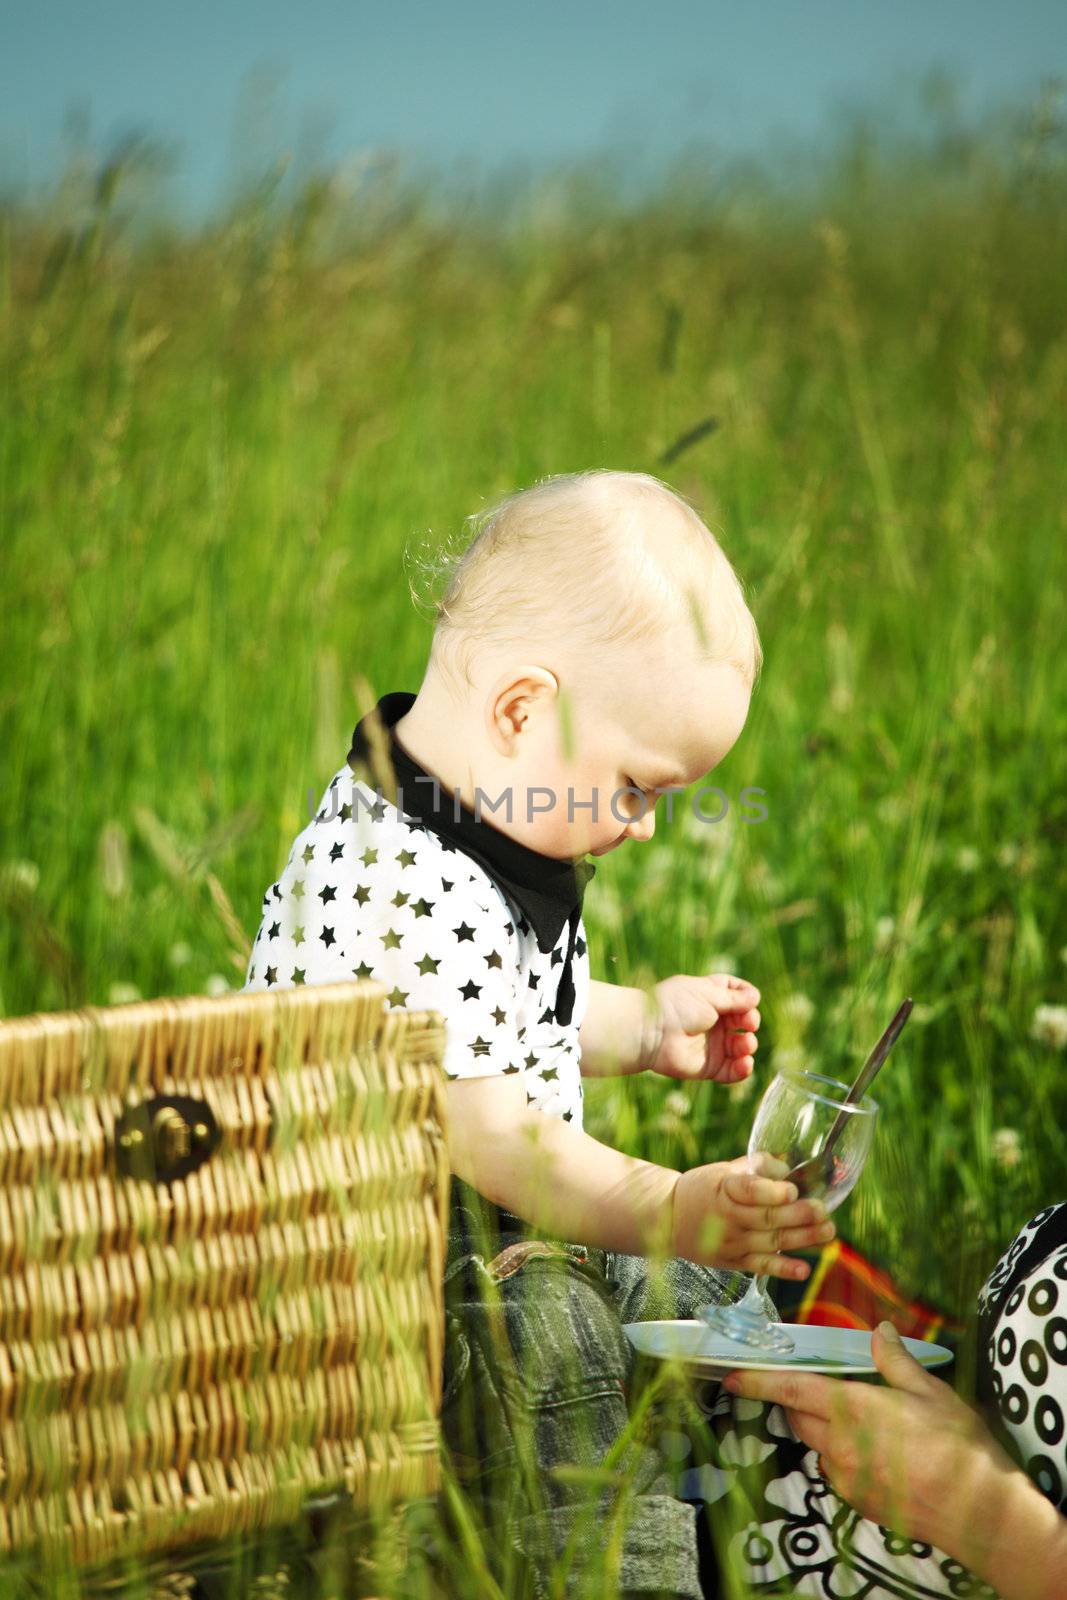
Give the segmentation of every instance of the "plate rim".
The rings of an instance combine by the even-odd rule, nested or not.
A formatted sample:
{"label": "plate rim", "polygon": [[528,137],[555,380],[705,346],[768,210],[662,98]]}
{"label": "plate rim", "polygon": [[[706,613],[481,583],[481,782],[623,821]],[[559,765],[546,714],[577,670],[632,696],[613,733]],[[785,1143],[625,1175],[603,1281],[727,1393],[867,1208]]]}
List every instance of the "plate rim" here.
{"label": "plate rim", "polygon": [[[699,1325],[699,1319],[691,1318],[633,1320],[621,1326],[638,1353],[660,1360],[673,1360],[706,1376],[737,1370],[752,1370],[786,1372],[801,1372],[831,1376],[845,1376],[880,1375],[872,1357],[816,1364],[809,1362],[799,1365],[793,1361],[777,1359],[761,1359],[754,1351],[751,1356],[731,1359],[714,1356],[661,1355],[647,1350],[641,1350],[629,1333],[633,1329],[682,1325],[691,1326]],[[955,1351],[936,1342],[900,1335],[905,1347],[925,1370],[946,1365],[955,1359]],[[830,1327],[822,1324],[783,1324],[788,1329]],[[834,1331],[865,1334],[869,1339],[872,1329],[839,1329]],[[921,1361],[912,1346],[934,1358]]]}

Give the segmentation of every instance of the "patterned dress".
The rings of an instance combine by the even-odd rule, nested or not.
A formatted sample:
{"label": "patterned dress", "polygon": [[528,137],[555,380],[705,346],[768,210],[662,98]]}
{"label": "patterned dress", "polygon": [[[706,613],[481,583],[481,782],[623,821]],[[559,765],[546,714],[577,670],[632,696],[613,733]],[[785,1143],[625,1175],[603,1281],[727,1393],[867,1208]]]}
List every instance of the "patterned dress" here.
{"label": "patterned dress", "polygon": [[[889,1596],[902,1600],[950,1597],[960,1600],[996,1600],[995,1592],[955,1559],[927,1543],[903,1537],[864,1517],[843,1501],[821,1476],[815,1451],[795,1437],[781,1407],[730,1395],[713,1381],[700,1386],[696,1403],[714,1434],[716,1462],[681,1467],[680,1496],[698,1504],[703,1522],[747,1494],[750,1510],[727,1536],[725,1558],[756,1593],[780,1587],[788,1593],[837,1600]],[[1063,1515],[1067,1509],[1067,1202],[1044,1209],[1023,1227],[999,1261],[979,1294],[977,1395],[985,1417],[998,1441]],[[715,1593],[715,1566],[723,1560],[706,1546],[707,1594]],[[680,1454],[692,1453],[679,1435]]]}

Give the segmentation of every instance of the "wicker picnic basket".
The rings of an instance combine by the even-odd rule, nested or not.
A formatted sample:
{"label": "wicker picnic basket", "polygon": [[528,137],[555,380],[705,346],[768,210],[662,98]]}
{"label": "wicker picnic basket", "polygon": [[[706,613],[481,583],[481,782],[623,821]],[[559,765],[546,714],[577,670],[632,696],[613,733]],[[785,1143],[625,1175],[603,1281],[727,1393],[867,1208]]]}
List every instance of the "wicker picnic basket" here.
{"label": "wicker picnic basket", "polygon": [[172,999],[0,1021],[0,1554],[82,1568],[279,1525],[315,1496],[339,1492],[357,1508],[373,1508],[436,1492],[444,1323],[442,1293],[449,1179],[444,1129],[443,1020],[438,1013],[387,1009],[381,984],[356,981],[283,991]]}

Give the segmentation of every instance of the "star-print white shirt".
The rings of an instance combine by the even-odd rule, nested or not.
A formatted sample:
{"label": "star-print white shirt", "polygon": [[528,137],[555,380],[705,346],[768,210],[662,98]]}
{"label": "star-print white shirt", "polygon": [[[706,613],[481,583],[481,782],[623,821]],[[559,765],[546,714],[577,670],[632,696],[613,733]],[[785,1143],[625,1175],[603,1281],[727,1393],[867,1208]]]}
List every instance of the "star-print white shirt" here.
{"label": "star-print white shirt", "polygon": [[522,1072],[528,1103],[581,1127],[583,1106],[579,1030],[589,998],[589,966],[584,925],[579,921],[572,965],[575,999],[571,1021],[563,1026],[552,1017],[568,939],[566,923],[555,950],[541,953],[533,927],[482,866],[456,844],[409,816],[354,776],[347,762],[330,782],[315,817],[296,838],[281,876],[268,888],[243,988],[251,991],[370,978],[387,986],[387,1006],[440,1011],[446,1021],[445,1072],[450,1079]]}

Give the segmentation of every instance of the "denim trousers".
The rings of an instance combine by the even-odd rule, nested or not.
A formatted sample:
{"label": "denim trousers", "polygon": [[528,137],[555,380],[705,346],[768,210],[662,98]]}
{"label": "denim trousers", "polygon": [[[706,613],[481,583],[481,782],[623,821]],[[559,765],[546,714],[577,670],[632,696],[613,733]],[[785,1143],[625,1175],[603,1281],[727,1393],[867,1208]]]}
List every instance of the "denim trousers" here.
{"label": "denim trousers", "polygon": [[548,1596],[553,1571],[558,1595],[660,1596],[703,1600],[695,1507],[675,1494],[676,1475],[637,1425],[628,1430],[640,1362],[622,1327],[625,1322],[692,1316],[699,1305],[727,1298],[728,1275],[679,1257],[658,1262],[545,1236],[453,1176],[445,1283],[446,1336],[441,1420],[444,1449],[480,1528],[489,1567],[507,1595]]}

